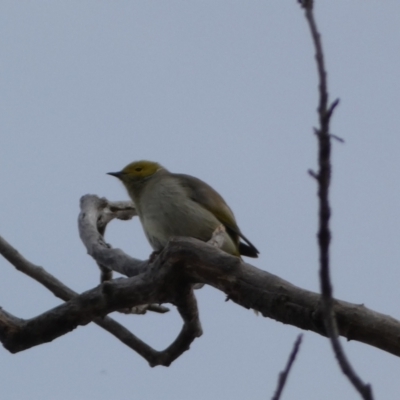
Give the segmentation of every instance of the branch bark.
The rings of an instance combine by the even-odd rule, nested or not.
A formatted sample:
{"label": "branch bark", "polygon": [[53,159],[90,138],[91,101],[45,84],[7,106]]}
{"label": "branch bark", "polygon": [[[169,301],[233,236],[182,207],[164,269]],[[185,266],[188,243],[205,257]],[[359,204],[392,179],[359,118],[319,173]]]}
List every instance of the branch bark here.
{"label": "branch bark", "polygon": [[[107,261],[109,268],[120,269],[116,260],[120,260],[129,278],[107,281],[95,288],[72,298],[67,302],[32,319],[21,320],[0,309],[0,338],[5,348],[12,352],[17,352],[52,340],[92,321],[99,323],[105,315],[115,310],[153,303],[171,303],[176,305],[184,320],[184,327],[172,346],[162,352],[157,352],[141,341],[132,347],[152,365],[168,365],[188,348],[192,340],[202,334],[194,297],[191,288],[194,283],[208,284],[224,292],[230,300],[246,308],[256,310],[266,317],[326,336],[323,313],[319,294],[299,288],[274,275],[259,269],[206,243],[190,238],[178,238],[171,240],[164,250],[151,261],[143,262],[124,255],[120,250],[116,251],[94,234],[89,242],[92,254],[98,255],[100,263]],[[400,322],[390,317],[368,309],[362,306],[333,299],[333,307],[337,320],[339,334],[350,340],[356,340],[400,356]],[[81,204],[80,229],[93,228],[84,217],[97,224],[96,213],[100,213],[105,200],[94,196],[83,196]],[[16,262],[0,244],[0,251],[12,264]],[[120,329],[135,338],[125,327]],[[118,338],[125,343],[122,333]],[[88,237],[85,233],[81,231],[81,236]]]}

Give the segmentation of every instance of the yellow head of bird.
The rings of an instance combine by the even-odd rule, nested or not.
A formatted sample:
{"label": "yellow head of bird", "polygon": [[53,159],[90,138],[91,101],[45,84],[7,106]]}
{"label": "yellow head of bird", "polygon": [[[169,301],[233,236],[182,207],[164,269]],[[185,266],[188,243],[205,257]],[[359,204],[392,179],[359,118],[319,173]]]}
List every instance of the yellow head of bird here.
{"label": "yellow head of bird", "polygon": [[111,172],[107,174],[117,177],[124,183],[130,183],[139,182],[153,175],[158,171],[163,168],[160,164],[150,161],[143,160],[139,161],[136,161],[129,164],[120,171],[118,172]]}

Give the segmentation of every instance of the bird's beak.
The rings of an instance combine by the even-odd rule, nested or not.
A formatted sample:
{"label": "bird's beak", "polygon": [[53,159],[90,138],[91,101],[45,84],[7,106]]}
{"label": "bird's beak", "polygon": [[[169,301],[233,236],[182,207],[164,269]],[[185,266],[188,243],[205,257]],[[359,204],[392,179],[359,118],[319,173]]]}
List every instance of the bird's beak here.
{"label": "bird's beak", "polygon": [[121,170],[120,172],[110,172],[106,174],[119,178],[120,180],[122,175],[122,174]]}

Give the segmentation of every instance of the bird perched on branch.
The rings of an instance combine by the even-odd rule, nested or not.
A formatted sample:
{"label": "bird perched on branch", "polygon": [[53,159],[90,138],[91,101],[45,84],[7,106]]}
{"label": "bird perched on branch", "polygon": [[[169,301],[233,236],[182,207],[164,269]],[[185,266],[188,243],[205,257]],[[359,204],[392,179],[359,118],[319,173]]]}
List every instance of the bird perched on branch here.
{"label": "bird perched on branch", "polygon": [[131,163],[119,172],[111,172],[107,174],[117,177],[122,181],[135,205],[146,236],[152,247],[156,251],[162,250],[166,245],[171,237],[179,236],[192,237],[204,241],[210,240],[215,229],[222,224],[225,228],[224,241],[221,250],[236,256],[242,255],[256,258],[259,253],[255,247],[243,234],[237,224],[233,213],[222,197],[209,185],[197,178],[188,175],[172,173],[156,162],[142,160]]}

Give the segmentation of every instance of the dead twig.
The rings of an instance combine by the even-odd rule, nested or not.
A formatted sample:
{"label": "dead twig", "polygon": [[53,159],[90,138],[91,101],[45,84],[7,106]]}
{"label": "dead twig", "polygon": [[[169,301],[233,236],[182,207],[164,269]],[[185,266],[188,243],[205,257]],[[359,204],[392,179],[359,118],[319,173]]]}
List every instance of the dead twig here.
{"label": "dead twig", "polygon": [[272,400],[279,400],[282,392],[285,386],[289,374],[292,366],[294,362],[301,345],[303,335],[299,334],[293,346],[292,350],[290,354],[285,368],[279,375],[277,388],[273,397],[272,396]]}
{"label": "dead twig", "polygon": [[322,303],[324,315],[325,327],[333,348],[336,357],[342,371],[365,400],[373,400],[371,385],[364,383],[354,370],[346,356],[338,337],[338,330],[336,317],[333,311],[333,302],[332,287],[330,277],[330,261],[329,252],[331,237],[330,225],[329,224],[331,213],[329,198],[329,192],[331,176],[331,147],[330,120],[335,109],[339,103],[338,99],[329,104],[329,98],[327,86],[327,75],[324,62],[324,56],[320,34],[317,28],[313,11],[313,0],[299,0],[300,3],[304,10],[306,19],[310,30],[315,50],[315,57],[317,66],[319,81],[319,102],[318,106],[319,126],[315,131],[318,141],[318,158],[319,170],[316,175],[318,184],[319,210],[319,222],[318,237],[320,261],[320,281],[322,296]]}

